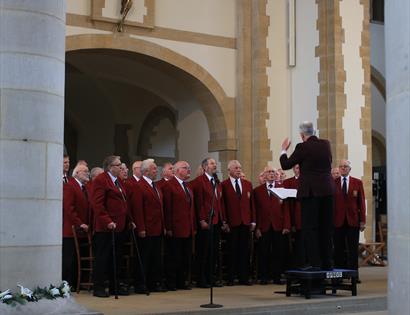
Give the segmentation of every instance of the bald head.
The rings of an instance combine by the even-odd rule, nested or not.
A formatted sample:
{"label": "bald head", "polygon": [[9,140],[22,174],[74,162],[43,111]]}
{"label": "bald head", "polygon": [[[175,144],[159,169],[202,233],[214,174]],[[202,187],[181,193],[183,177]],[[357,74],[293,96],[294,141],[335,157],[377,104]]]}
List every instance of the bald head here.
{"label": "bald head", "polygon": [[179,161],[175,163],[174,168],[174,173],[179,179],[184,181],[189,179],[190,178],[191,170],[189,164],[185,161]]}
{"label": "bald head", "polygon": [[142,175],[141,170],[141,165],[142,161],[135,161],[132,166],[132,169],[133,175],[137,177],[137,178],[141,178]]}

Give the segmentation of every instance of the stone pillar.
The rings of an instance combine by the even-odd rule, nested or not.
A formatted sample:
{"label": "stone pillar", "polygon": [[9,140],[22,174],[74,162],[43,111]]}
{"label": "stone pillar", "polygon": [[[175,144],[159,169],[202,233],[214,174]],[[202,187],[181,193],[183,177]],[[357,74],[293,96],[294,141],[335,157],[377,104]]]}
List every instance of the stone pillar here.
{"label": "stone pillar", "polygon": [[0,237],[0,290],[15,289],[17,283],[32,288],[38,285],[58,284],[61,279],[62,172],[64,114],[65,29],[65,0],[24,1],[20,0],[0,0]]}
{"label": "stone pillar", "polygon": [[408,34],[410,27],[410,4],[408,0],[398,0],[385,2],[385,33],[387,100],[386,111],[387,176],[388,212],[388,247],[389,263],[388,286],[388,303],[389,315],[410,314],[410,301],[409,297],[410,277],[409,259],[410,255],[410,201],[409,197],[410,185],[410,148],[408,143],[410,138],[410,69],[410,42]]}

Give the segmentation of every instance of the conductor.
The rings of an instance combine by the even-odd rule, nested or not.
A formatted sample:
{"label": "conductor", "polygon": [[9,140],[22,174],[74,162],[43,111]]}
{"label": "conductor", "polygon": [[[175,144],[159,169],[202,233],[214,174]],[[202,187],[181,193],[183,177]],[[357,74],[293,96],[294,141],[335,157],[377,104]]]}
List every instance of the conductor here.
{"label": "conductor", "polygon": [[331,174],[332,155],[329,141],[315,137],[315,131],[311,122],[302,122],[299,127],[299,131],[303,142],[296,145],[294,152],[288,158],[287,153],[291,141],[287,138],[283,141],[280,162],[282,169],[286,170],[291,169],[294,165],[299,164],[300,168],[300,182],[297,197],[301,203],[301,238],[305,248],[305,260],[299,268],[303,270],[332,270],[332,244],[333,218],[333,205],[334,183]]}

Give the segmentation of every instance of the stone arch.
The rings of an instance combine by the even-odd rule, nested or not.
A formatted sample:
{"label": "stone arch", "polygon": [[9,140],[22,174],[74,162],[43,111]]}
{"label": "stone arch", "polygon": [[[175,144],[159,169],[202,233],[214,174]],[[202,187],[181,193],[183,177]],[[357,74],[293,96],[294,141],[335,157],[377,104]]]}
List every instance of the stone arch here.
{"label": "stone arch", "polygon": [[371,66],[371,81],[382,96],[384,100],[385,102],[386,100],[386,82],[384,77],[375,67]]}
{"label": "stone arch", "polygon": [[122,50],[136,53],[148,56],[163,61],[180,69],[185,84],[188,84],[191,90],[195,95],[200,104],[209,126],[210,134],[210,140],[208,146],[209,151],[236,151],[234,105],[234,99],[228,96],[214,77],[202,67],[188,58],[169,49],[153,43],[140,39],[102,34],[85,34],[81,35],[66,36],[66,52],[78,50],[93,49],[103,49]]}
{"label": "stone arch", "polygon": [[[176,113],[169,108],[164,106],[158,106],[149,112],[144,121],[141,127],[138,141],[137,150],[137,155],[144,159],[148,157],[147,151],[153,146],[150,141],[150,137],[155,127],[164,119],[168,119],[176,130],[177,120]],[[175,158],[178,158],[178,153],[176,150],[175,154]],[[175,142],[175,147],[177,151],[177,145]]]}

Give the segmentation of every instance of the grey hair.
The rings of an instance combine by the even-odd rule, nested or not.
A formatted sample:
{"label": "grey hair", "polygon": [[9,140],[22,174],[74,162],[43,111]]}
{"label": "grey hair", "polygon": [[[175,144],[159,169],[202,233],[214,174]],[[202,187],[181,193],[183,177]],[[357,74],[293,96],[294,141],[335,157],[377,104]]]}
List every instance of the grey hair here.
{"label": "grey hair", "polygon": [[315,134],[315,130],[313,126],[313,123],[308,121],[303,121],[299,126],[299,132],[304,135],[307,136],[311,136]]}
{"label": "grey hair", "polygon": [[95,178],[97,175],[105,171],[100,167],[95,167],[91,169],[90,174],[91,179]]}
{"label": "grey hair", "polygon": [[77,165],[74,169],[72,173],[73,178],[74,177],[77,177],[77,175],[80,169],[83,168],[87,168],[88,171],[88,167],[83,164],[79,164],[81,165]]}
{"label": "grey hair", "polygon": [[151,158],[147,159],[146,159],[142,161],[141,166],[141,173],[144,174],[145,174],[146,171],[149,170],[150,167],[153,163],[154,165],[155,160]]}
{"label": "grey hair", "polygon": [[241,166],[240,162],[237,160],[231,160],[228,162],[227,169],[230,170],[234,165],[238,165]]}

